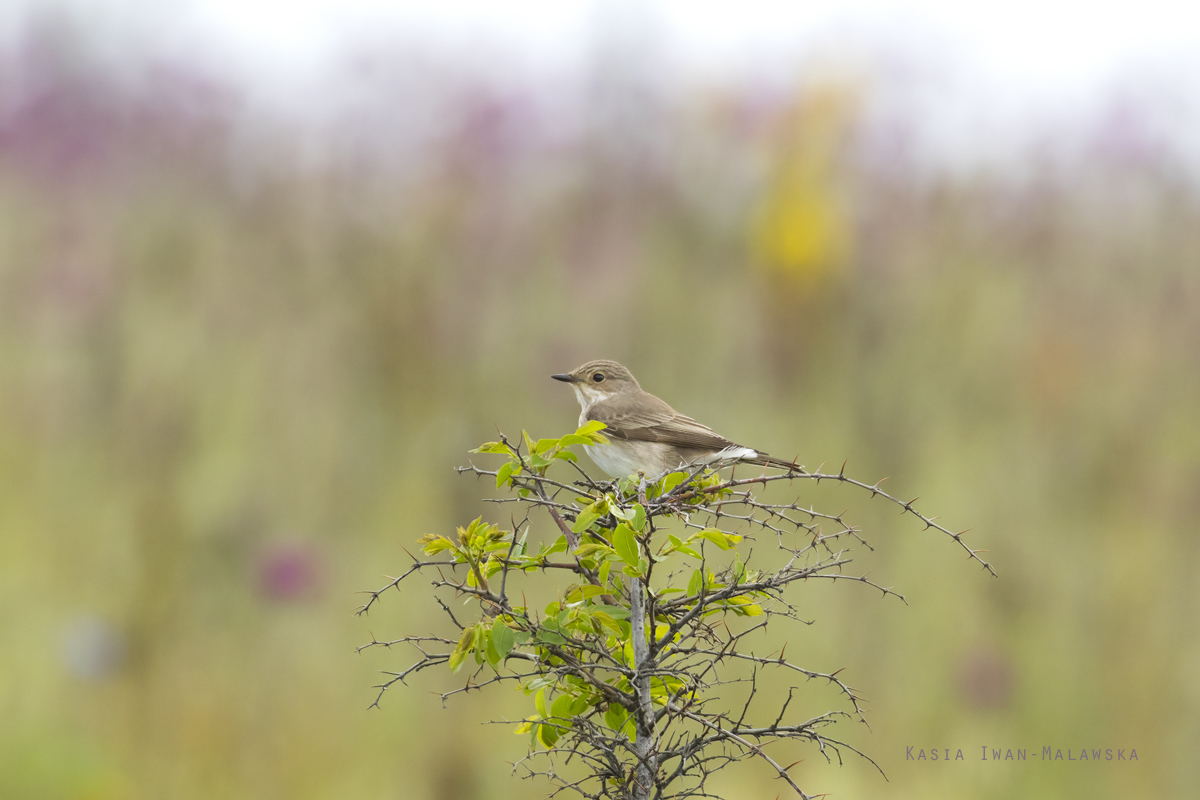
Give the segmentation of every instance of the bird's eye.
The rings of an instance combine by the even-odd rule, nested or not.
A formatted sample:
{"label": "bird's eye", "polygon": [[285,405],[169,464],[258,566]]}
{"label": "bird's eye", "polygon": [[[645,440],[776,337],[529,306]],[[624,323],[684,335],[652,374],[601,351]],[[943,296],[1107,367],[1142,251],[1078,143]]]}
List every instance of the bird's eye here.
{"label": "bird's eye", "polygon": [[598,372],[593,374],[592,379],[594,382],[598,383],[602,382],[606,377],[602,373]]}

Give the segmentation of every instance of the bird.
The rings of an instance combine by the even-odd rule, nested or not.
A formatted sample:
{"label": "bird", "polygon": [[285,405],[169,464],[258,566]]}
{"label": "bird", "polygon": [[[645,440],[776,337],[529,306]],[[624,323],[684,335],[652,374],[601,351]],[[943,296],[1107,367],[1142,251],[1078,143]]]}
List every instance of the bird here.
{"label": "bird", "polygon": [[803,470],[802,465],[774,458],[761,451],[740,445],[719,435],[710,428],[676,411],[664,401],[643,390],[629,369],[612,360],[592,360],[570,372],[550,375],[554,379],[571,385],[581,406],[579,426],[595,420],[605,424],[604,435],[610,439],[608,445],[585,445],[584,450],[594,463],[612,478],[622,478],[640,471],[653,478],[684,466],[719,463],[745,463],[793,471]]}

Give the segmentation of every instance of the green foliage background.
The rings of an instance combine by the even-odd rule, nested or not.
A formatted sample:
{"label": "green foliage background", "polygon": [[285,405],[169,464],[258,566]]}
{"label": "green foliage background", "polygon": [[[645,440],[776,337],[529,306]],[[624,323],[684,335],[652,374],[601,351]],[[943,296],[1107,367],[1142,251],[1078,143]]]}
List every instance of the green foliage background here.
{"label": "green foliage background", "polygon": [[[598,356],[623,361],[651,391],[741,443],[878,480],[970,536],[1001,574],[992,580],[946,542],[884,507],[825,486],[813,501],[851,510],[878,550],[859,561],[874,579],[907,595],[908,607],[854,586],[808,586],[797,600],[816,623],[787,636],[788,653],[814,669],[835,670],[870,699],[871,729],[848,734],[888,771],[888,783],[861,761],[828,768],[814,752],[795,770],[807,787],[842,797],[1184,797],[1200,780],[1200,606],[1195,600],[1200,568],[1200,233],[1196,187],[1168,156],[1131,158],[1099,148],[1029,159],[1029,174],[928,172],[898,151],[872,154],[851,88],[808,85],[764,111],[737,90],[693,90],[648,106],[629,130],[610,120],[601,95],[580,104],[597,112],[567,143],[537,132],[540,117],[481,77],[446,79],[443,132],[398,166],[365,145],[333,136],[329,158],[312,160],[297,140],[260,149],[247,132],[271,129],[221,89],[170,71],[134,89],[36,42],[10,56],[43,72],[35,103],[5,105],[0,187],[0,796],[18,798],[517,798],[542,790],[509,778],[504,762],[523,755],[526,739],[479,721],[523,714],[524,697],[500,692],[462,697],[443,711],[433,694],[462,676],[429,676],[367,713],[378,670],[397,667],[404,653],[353,654],[356,644],[442,624],[427,593],[410,587],[358,620],[355,594],[403,568],[417,537],[497,512],[479,501],[492,487],[453,475],[469,449],[500,430],[552,437],[575,429],[576,401],[548,376]],[[1136,763],[981,763],[982,748],[1137,748]],[[780,786],[754,770],[728,777],[729,797],[774,797]],[[966,762],[905,762],[907,746],[963,750]],[[837,705],[835,696],[813,692],[814,714]]]}

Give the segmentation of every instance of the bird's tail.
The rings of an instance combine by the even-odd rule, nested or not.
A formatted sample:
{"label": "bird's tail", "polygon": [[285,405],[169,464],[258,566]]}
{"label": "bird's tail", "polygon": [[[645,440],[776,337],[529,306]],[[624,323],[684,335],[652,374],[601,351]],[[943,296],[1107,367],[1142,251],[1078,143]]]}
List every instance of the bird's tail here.
{"label": "bird's tail", "polygon": [[804,472],[804,466],[795,461],[789,462],[781,459],[775,458],[763,453],[758,452],[755,457],[747,458],[742,459],[742,462],[767,467],[779,469],[790,472]]}

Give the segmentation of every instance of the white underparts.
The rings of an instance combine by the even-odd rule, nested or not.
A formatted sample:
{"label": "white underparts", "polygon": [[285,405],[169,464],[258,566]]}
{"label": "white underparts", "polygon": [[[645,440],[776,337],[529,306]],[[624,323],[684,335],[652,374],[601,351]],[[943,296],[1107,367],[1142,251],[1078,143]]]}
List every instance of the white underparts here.
{"label": "white underparts", "polygon": [[726,460],[738,460],[755,458],[759,455],[755,450],[741,446],[733,445],[718,452],[709,457],[702,459],[703,463],[711,463],[715,461]]}
{"label": "white underparts", "polygon": [[664,446],[645,443],[616,442],[610,438],[608,445],[585,445],[584,450],[594,463],[610,477],[618,478],[628,476],[641,470],[653,477],[664,471],[665,453],[659,452]]}
{"label": "white underparts", "polygon": [[[657,477],[669,470],[681,467],[679,451],[667,444],[655,442],[620,440],[610,437],[607,445],[585,445],[584,450],[594,463],[610,477],[621,478],[642,471],[649,477]],[[758,457],[757,451],[738,445],[732,445],[719,451],[701,455],[692,460],[697,464],[711,464],[717,462],[730,462]],[[591,405],[604,398],[598,390],[585,384],[573,383],[573,387],[582,406],[579,422],[580,427],[588,422],[587,413]]]}

